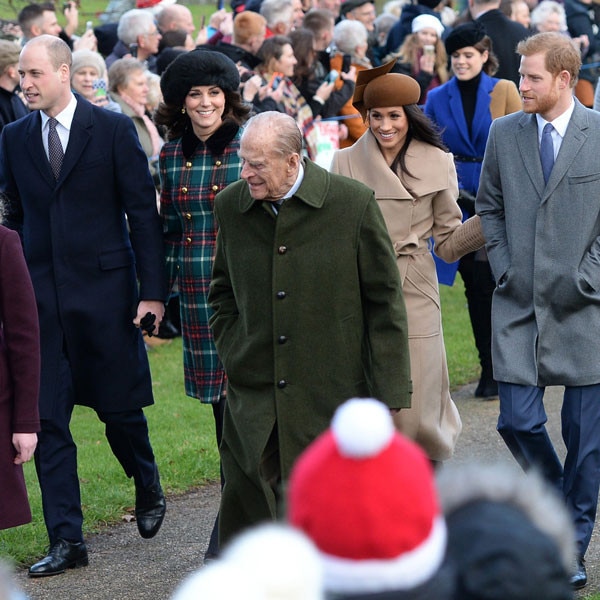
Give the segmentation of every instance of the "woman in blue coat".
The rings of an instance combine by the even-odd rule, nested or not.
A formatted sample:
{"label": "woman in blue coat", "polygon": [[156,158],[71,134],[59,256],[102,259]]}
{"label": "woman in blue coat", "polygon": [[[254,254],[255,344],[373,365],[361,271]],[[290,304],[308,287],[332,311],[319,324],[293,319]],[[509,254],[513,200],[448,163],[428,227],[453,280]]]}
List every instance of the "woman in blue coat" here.
{"label": "woman in blue coat", "polygon": [[[456,27],[445,40],[446,51],[451,58],[451,66],[454,75],[450,81],[429,91],[424,111],[439,126],[444,143],[454,155],[460,190],[459,202],[465,219],[474,214],[474,198],[478,189],[483,157],[492,119],[521,110],[520,94],[513,82],[492,77],[499,65],[492,51],[492,42],[481,25],[474,22]],[[493,378],[491,352],[491,300],[495,285],[484,248],[461,258],[458,268],[464,282],[470,317],[482,371],[475,393],[476,397],[491,398],[497,396],[497,385]]]}

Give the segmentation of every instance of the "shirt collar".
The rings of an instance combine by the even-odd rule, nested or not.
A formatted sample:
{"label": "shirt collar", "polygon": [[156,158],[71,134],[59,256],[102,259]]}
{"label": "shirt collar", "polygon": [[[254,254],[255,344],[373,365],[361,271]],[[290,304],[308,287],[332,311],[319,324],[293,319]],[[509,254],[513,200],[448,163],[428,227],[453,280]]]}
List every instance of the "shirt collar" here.
{"label": "shirt collar", "polygon": [[[55,118],[66,130],[70,131],[77,103],[75,96],[71,93],[71,98],[68,104]],[[47,123],[50,117],[43,111],[40,111],[42,122],[42,129],[46,128]]]}
{"label": "shirt collar", "polygon": [[[560,135],[561,139],[564,138],[571,117],[574,110],[575,104],[572,99],[568,109],[552,121],[550,122],[558,134]],[[541,139],[542,132],[544,127],[548,122],[541,117],[537,112],[536,117],[537,121],[539,138]]]}
{"label": "shirt collar", "polygon": [[304,168],[301,160],[300,163],[298,173],[295,183],[285,196],[281,199],[283,200],[287,199],[293,196],[299,188],[303,180],[304,174]]}

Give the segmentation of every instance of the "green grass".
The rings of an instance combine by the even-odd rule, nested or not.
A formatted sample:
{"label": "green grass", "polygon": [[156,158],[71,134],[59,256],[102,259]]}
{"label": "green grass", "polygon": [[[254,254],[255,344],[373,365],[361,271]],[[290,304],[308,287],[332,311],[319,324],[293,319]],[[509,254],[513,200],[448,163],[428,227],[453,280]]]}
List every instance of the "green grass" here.
{"label": "green grass", "polygon": [[[161,479],[167,493],[181,493],[218,477],[218,452],[216,448],[212,410],[198,401],[185,396],[183,388],[181,341],[177,341],[149,352],[152,369],[156,404],[144,410],[148,420],[152,443],[161,471]],[[72,422],[72,432],[78,447],[78,460],[84,518],[84,533],[95,532],[132,514],[134,502],[134,486],[132,480],[127,479],[111,451],[104,435],[103,426],[91,409],[76,406]],[[17,528],[0,531],[0,555],[25,565],[44,553],[47,539],[42,513],[39,489],[32,462],[26,465],[26,475],[34,522]]]}

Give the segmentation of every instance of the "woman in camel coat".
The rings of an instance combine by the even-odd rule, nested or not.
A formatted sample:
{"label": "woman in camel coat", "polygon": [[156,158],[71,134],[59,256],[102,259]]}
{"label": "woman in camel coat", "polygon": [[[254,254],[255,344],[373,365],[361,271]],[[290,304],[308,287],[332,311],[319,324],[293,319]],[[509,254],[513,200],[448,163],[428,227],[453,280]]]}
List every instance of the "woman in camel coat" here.
{"label": "woman in camel coat", "polygon": [[338,151],[333,160],[332,171],[362,182],[373,189],[387,225],[396,255],[402,281],[409,326],[409,348],[413,386],[412,405],[410,409],[402,409],[394,418],[399,429],[422,446],[433,461],[442,461],[451,457],[461,426],[460,417],[449,393],[449,379],[442,330],[439,292],[435,266],[430,250],[431,238],[435,243],[435,252],[444,260],[451,262],[484,243],[478,218],[472,219],[461,225],[461,212],[457,204],[458,184],[452,155],[446,152],[431,124],[416,105],[420,95],[419,85],[412,77],[390,72],[393,62],[359,74],[354,99],[369,128],[353,147]]}

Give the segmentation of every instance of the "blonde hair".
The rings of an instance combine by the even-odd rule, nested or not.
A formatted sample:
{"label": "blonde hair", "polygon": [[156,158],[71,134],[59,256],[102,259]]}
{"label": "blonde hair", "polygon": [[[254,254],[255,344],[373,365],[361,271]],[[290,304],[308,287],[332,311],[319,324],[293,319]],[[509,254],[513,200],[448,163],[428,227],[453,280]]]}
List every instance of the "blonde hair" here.
{"label": "blonde hair", "polygon": [[[418,54],[420,47],[417,33],[411,33],[406,38],[404,42],[396,54],[391,55],[384,60],[385,63],[395,57],[401,62],[409,63],[412,67],[413,71],[418,67]],[[443,43],[438,35],[435,44],[435,53],[434,72],[438,77],[441,83],[448,81],[449,77],[447,66],[448,60],[447,54]]]}

